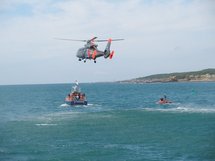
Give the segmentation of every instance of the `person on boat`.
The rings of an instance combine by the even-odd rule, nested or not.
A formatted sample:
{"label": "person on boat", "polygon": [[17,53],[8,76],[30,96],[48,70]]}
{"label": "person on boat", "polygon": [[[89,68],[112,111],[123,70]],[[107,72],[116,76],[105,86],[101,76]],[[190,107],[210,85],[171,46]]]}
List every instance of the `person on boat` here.
{"label": "person on boat", "polygon": [[66,96],[66,101],[71,101],[72,99],[70,94],[68,94],[67,98]]}
{"label": "person on boat", "polygon": [[173,103],[171,101],[167,99],[166,95],[164,95],[164,99],[166,103]]}
{"label": "person on boat", "polygon": [[76,100],[79,100],[80,97],[78,92],[75,97],[76,97]]}
{"label": "person on boat", "polygon": [[165,98],[159,98],[161,99],[157,102],[160,104],[165,104],[166,103],[164,99]]}
{"label": "person on boat", "polygon": [[164,94],[164,98],[159,98],[161,99],[157,102],[160,104],[162,104],[173,103],[171,101],[167,100],[166,96]]}

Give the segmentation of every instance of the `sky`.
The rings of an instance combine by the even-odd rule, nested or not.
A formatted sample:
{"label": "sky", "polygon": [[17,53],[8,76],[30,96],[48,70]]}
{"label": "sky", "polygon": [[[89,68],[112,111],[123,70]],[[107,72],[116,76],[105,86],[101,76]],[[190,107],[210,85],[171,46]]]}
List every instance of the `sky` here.
{"label": "sky", "polygon": [[[215,68],[215,1],[211,0],[119,0],[117,1],[111,0],[17,0],[0,0],[0,85],[15,84],[37,84],[60,83],[73,83],[76,79],[80,82],[100,82],[124,80],[156,74],[164,73],[194,71],[209,68]],[[54,39],[54,37],[76,39],[90,39],[95,36],[99,39],[118,38],[126,39],[124,41],[112,42],[111,47],[115,52],[113,59],[98,58],[96,64],[92,61],[87,61],[87,63],[79,62],[75,52],[85,44],[81,42],[62,41]],[[98,49],[104,50],[106,43],[99,43]]]}

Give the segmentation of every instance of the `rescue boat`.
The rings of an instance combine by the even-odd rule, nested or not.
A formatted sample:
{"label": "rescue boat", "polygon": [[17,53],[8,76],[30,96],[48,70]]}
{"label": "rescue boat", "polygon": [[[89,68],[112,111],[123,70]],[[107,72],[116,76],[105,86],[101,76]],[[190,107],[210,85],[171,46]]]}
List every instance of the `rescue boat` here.
{"label": "rescue boat", "polygon": [[86,105],[88,104],[87,99],[85,93],[81,92],[79,85],[79,84],[76,80],[75,86],[73,86],[73,90],[69,93],[65,99],[65,103],[69,105]]}

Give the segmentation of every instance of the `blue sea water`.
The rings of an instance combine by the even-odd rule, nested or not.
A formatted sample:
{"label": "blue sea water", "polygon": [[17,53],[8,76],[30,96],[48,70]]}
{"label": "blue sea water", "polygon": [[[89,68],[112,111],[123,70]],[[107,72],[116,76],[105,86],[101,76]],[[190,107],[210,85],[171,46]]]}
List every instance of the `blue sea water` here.
{"label": "blue sea water", "polygon": [[[82,91],[86,93],[90,105],[73,107],[64,104],[64,99],[71,89],[72,84],[32,85],[20,85],[0,86],[0,161],[68,161],[72,160],[91,161],[131,161],[135,160],[164,161],[215,161],[215,82],[208,83],[175,83],[141,84],[98,83],[80,84]],[[163,105],[155,104],[164,94],[174,103]]]}

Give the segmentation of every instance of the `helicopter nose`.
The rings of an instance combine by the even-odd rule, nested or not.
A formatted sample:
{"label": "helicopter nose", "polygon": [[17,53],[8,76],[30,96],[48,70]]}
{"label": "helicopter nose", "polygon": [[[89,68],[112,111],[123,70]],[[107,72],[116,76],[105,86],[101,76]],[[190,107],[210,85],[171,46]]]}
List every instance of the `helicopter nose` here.
{"label": "helicopter nose", "polygon": [[79,51],[77,51],[76,56],[79,57]]}
{"label": "helicopter nose", "polygon": [[80,48],[77,52],[76,56],[80,58],[81,56],[81,50]]}

